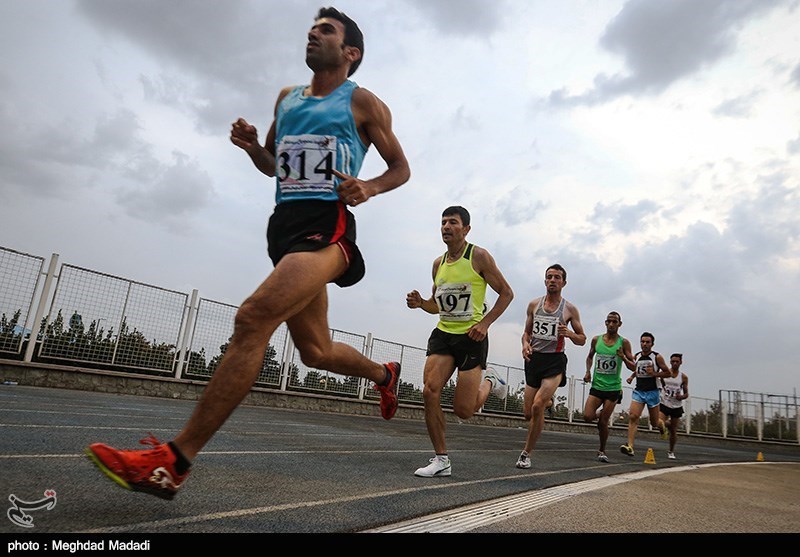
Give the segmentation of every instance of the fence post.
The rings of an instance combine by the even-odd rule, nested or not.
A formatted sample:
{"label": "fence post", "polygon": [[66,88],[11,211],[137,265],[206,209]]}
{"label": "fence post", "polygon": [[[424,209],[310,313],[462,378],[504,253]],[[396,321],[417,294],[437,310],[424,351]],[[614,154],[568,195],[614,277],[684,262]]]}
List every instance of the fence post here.
{"label": "fence post", "polygon": [[[367,332],[363,355],[369,359],[372,359],[373,345],[373,336],[371,332]],[[358,400],[364,400],[368,382],[367,378],[359,378],[358,389],[358,394],[357,396]],[[402,353],[400,358],[402,362]]]}
{"label": "fence post", "polygon": [[720,411],[722,419],[722,437],[727,439],[728,421],[728,416],[727,405],[725,401],[720,397]]}
{"label": "fence post", "polygon": [[692,415],[691,410],[691,397],[685,399],[684,404],[685,416],[684,421],[685,431],[687,435],[691,435],[691,419]]}
{"label": "fence post", "polygon": [[178,350],[179,357],[174,374],[177,379],[181,379],[186,358],[190,345],[190,339],[193,335],[194,323],[197,313],[197,308],[196,306],[198,294],[198,289],[193,289],[191,298],[189,304],[184,313],[184,325],[183,333]]}
{"label": "fence post", "polygon": [[290,367],[291,363],[291,358],[294,350],[294,346],[291,334],[287,334],[287,339],[284,348],[281,365],[281,369],[280,390],[284,392],[287,391]]}
{"label": "fence post", "polygon": [[573,409],[575,402],[575,390],[576,376],[570,376],[568,382],[567,404],[568,416],[568,422],[571,423],[573,422]]}
{"label": "fence post", "polygon": [[30,363],[32,360],[33,353],[37,342],[42,320],[50,289],[55,274],[55,270],[57,265],[59,256],[57,253],[52,253],[50,263],[46,276],[33,322],[31,325],[31,331],[28,343],[24,357],[24,361]]}
{"label": "fence post", "polygon": [[799,406],[795,405],[795,417],[796,425],[795,434],[798,445],[800,445],[800,412],[798,412],[798,407]]}

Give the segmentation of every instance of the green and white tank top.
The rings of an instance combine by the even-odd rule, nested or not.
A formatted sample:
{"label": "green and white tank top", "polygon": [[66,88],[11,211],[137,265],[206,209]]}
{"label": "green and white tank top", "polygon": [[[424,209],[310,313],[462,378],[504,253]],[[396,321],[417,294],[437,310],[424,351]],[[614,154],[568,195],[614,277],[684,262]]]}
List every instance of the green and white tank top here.
{"label": "green and white tank top", "polygon": [[592,387],[601,391],[618,391],[622,389],[621,380],[622,362],[622,358],[617,355],[617,350],[622,347],[624,338],[619,336],[616,342],[611,346],[606,345],[602,335],[598,337],[595,348],[595,362]]}

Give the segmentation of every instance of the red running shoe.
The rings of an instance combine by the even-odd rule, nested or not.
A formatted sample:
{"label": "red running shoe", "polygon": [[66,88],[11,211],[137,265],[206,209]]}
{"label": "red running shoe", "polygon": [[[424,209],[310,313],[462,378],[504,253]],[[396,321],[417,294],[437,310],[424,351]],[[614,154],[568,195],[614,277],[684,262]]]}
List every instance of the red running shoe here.
{"label": "red running shoe", "polygon": [[391,375],[389,385],[385,386],[381,386],[376,384],[374,388],[380,392],[380,405],[381,413],[384,419],[389,420],[394,416],[398,406],[397,394],[399,387],[399,378],[401,370],[401,366],[399,362],[391,362],[383,365]]}
{"label": "red running shoe", "polygon": [[189,472],[178,474],[174,466],[176,458],[168,444],[161,444],[151,433],[148,438],[140,440],[141,444],[149,445],[153,448],[146,450],[118,450],[101,443],[95,443],[85,449],[85,453],[101,471],[118,484],[126,489],[148,493],[169,500],[173,499]]}

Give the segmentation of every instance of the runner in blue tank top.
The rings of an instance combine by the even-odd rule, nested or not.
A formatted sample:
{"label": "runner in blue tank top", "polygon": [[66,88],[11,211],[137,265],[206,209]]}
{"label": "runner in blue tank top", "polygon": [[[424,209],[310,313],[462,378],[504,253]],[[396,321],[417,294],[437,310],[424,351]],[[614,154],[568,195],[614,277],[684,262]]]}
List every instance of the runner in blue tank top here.
{"label": "runner in blue tank top", "polygon": [[[381,396],[380,408],[383,418],[390,419],[396,411],[400,363],[379,364],[368,359],[349,345],[332,341],[328,324],[327,284],[331,282],[343,287],[357,283],[366,271],[356,243],[355,219],[347,207],[356,207],[374,196],[398,188],[410,178],[410,170],[402,148],[393,131],[390,110],[378,97],[347,79],[358,68],[364,52],[363,35],[354,21],[334,8],[321,8],[307,36],[306,64],[314,72],[309,85],[284,88],[276,99],[275,118],[261,146],[256,128],[240,117],[232,126],[231,143],[244,150],[261,173],[276,178],[275,209],[268,222],[267,239],[274,270],[237,311],[232,340],[185,428],[172,441],[162,444],[153,438],[146,439],[153,449],[136,451],[118,450],[98,442],[87,448],[86,453],[104,473],[121,486],[172,500],[189,473],[190,463],[250,391],[257,378],[272,334],[285,321],[303,362],[309,367],[373,380]],[[381,175],[365,181],[357,177],[365,152],[373,144],[388,167]]]}

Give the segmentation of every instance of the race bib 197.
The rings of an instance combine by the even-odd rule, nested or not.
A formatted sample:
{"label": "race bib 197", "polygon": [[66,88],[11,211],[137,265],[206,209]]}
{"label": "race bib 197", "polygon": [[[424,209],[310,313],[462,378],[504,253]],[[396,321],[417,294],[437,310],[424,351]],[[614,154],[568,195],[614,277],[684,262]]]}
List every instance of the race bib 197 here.
{"label": "race bib 197", "polygon": [[473,318],[472,295],[472,287],[471,283],[446,283],[438,286],[435,295],[435,299],[438,306],[440,319],[447,321],[453,321],[460,322],[469,321]]}

